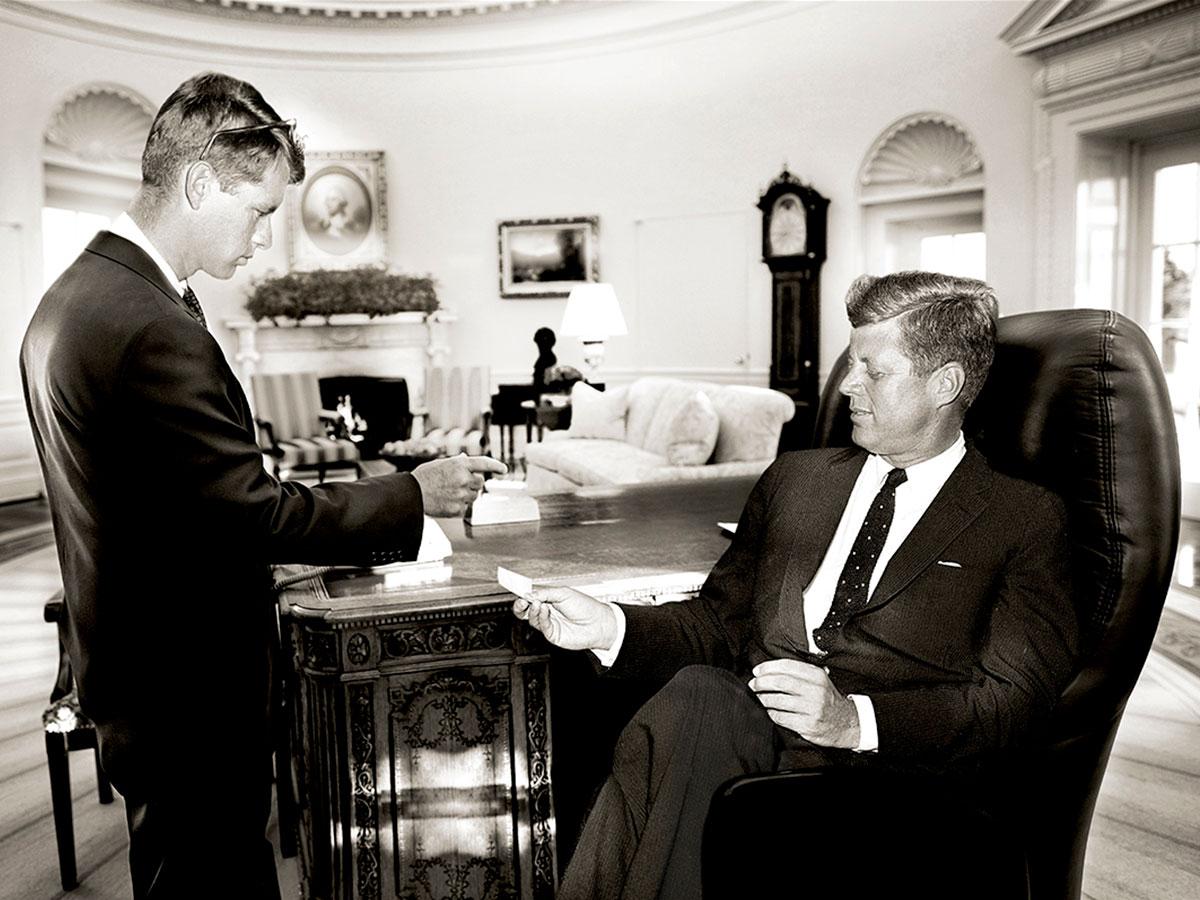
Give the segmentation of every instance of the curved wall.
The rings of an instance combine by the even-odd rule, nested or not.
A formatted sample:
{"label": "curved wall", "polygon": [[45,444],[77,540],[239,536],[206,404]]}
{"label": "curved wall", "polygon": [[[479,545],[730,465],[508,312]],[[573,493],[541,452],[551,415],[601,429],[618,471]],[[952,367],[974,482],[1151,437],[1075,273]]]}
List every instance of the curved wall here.
{"label": "curved wall", "polygon": [[[23,324],[36,302],[42,130],[61,97],[82,82],[120,81],[159,104],[180,80],[204,68],[219,68],[254,82],[282,115],[297,118],[311,148],[386,150],[391,262],[404,270],[434,274],[444,303],[459,315],[452,338],[455,360],[490,364],[497,380],[525,379],[536,354],[531,335],[541,324],[558,328],[565,300],[501,300],[497,285],[496,222],[502,219],[589,214],[600,216],[601,276],[615,284],[631,333],[610,342],[605,368],[615,377],[687,361],[716,374],[762,382],[769,362],[769,274],[758,258],[757,196],[784,164],[830,198],[829,258],[823,271],[823,370],[847,339],[840,297],[861,266],[861,238],[854,180],[865,153],[884,127],[907,113],[930,108],[956,117],[971,131],[985,160],[989,273],[1007,313],[1031,308],[1032,63],[1016,58],[997,38],[1024,3],[809,3],[759,8],[758,14],[665,37],[566,51],[552,49],[502,62],[471,57],[414,66],[410,56],[363,66],[350,52],[343,72],[325,54],[310,66],[273,57],[250,63],[241,53],[217,62],[189,50],[183,60],[98,29],[92,34],[30,17],[14,4],[0,4],[0,122],[0,222],[17,222],[27,264],[23,291],[5,290],[0,308],[3,338],[0,398],[20,394],[14,358]],[[664,279],[644,239],[651,227],[684,257],[671,262],[712,274],[712,282],[732,285],[728,302],[742,329],[722,341],[692,347],[688,324],[707,314],[683,297],[652,296]],[[195,279],[212,322],[238,316],[250,277],[287,266],[286,240],[282,236],[231,282]],[[690,229],[718,220],[729,252],[714,255],[686,239]],[[580,349],[564,338],[557,348],[561,362],[580,364]],[[740,371],[731,360],[734,344],[749,357]],[[222,327],[216,334],[230,353],[233,336]]]}

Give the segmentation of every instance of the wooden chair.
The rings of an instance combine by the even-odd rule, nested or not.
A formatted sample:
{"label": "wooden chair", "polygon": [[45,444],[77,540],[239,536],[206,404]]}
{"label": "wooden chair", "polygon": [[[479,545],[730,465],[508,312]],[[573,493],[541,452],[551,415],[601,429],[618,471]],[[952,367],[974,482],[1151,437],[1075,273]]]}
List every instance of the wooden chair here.
{"label": "wooden chair", "polygon": [[327,472],[335,468],[351,468],[361,475],[360,454],[355,442],[344,437],[330,436],[326,423],[336,432],[340,418],[336,412],[321,408],[319,380],[314,372],[277,374],[255,374],[251,379],[257,424],[264,453],[272,459],[276,475],[315,470],[319,480],[323,481]]}
{"label": "wooden chair", "polygon": [[[65,891],[72,891],[78,884],[74,839],[72,797],[68,753],[73,750],[92,749],[95,759],[99,801],[105,804],[114,802],[112,787],[101,766],[96,728],[80,709],[69,660],[62,637],[64,625],[64,592],[60,590],[46,602],[43,613],[45,622],[58,624],[60,659],[55,686],[51,694],[51,704],[43,714],[43,718],[61,882]],[[285,859],[297,854],[298,810],[290,773],[291,747],[289,739],[285,695],[280,695],[277,705],[280,709],[276,732],[277,804],[280,852]]]}
{"label": "wooden chair", "polygon": [[90,720],[81,712],[62,638],[63,620],[63,592],[59,591],[46,602],[44,609],[44,621],[57,623],[59,630],[60,660],[58,677],[51,695],[51,704],[42,715],[61,881],[64,890],[69,891],[78,886],[74,838],[72,796],[69,763],[69,751],[91,749],[95,758],[99,802],[106,804],[113,801],[112,787],[101,767],[96,730]]}

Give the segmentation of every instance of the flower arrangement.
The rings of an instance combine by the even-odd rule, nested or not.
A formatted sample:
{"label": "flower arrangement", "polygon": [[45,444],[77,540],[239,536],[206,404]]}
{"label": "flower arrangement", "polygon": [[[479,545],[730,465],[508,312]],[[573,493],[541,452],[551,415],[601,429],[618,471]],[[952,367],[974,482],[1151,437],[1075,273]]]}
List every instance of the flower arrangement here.
{"label": "flower arrangement", "polygon": [[329,317],[335,314],[358,313],[373,317],[408,311],[431,313],[438,308],[435,284],[431,277],[398,274],[376,266],[362,266],[348,269],[320,269],[290,272],[265,278],[254,283],[245,307],[254,319],[269,319],[276,321],[280,318],[301,319],[308,315]]}

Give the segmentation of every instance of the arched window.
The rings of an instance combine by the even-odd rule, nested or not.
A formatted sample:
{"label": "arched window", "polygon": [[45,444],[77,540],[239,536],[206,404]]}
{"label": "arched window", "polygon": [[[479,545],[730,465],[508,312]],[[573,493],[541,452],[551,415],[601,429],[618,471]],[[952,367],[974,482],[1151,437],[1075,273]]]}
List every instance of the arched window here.
{"label": "arched window", "polygon": [[72,90],[54,110],[44,134],[43,153],[45,194],[42,219],[43,287],[48,287],[70,263],[98,230],[105,228],[125,209],[140,183],[140,158],[155,110],[142,96],[118,84],[92,83]]}
{"label": "arched window", "polygon": [[973,139],[962,125],[949,116],[934,112],[921,112],[904,117],[885,129],[867,152],[858,177],[859,199],[863,207],[865,271],[877,274],[910,269],[939,271],[984,279],[986,275],[986,243],[983,228],[984,166]]}

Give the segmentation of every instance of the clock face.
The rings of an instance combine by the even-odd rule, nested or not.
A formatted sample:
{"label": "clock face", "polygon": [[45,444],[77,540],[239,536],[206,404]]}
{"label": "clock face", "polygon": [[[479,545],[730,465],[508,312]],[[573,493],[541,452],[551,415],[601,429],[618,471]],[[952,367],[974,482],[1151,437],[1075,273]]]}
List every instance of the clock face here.
{"label": "clock face", "polygon": [[775,203],[772,209],[771,222],[769,232],[770,252],[772,256],[791,256],[804,254],[807,247],[807,214],[805,208],[795,194],[784,194]]}

